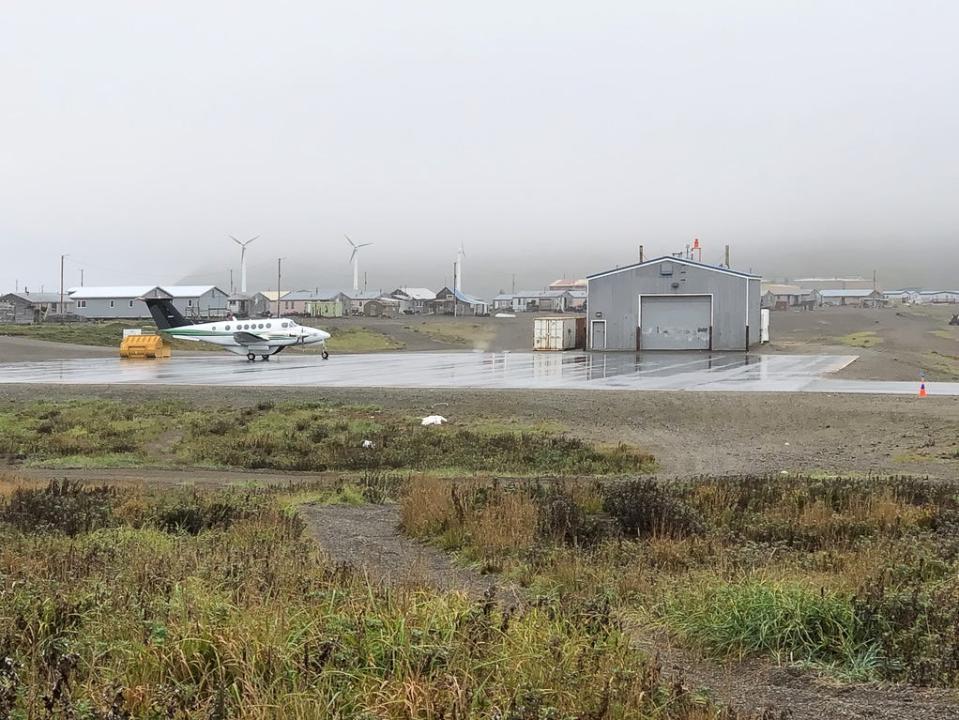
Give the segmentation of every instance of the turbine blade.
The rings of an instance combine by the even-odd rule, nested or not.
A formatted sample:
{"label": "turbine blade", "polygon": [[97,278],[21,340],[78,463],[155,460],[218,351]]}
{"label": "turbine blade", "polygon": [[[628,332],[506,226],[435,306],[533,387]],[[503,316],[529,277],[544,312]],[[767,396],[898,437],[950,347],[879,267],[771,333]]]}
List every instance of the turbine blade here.
{"label": "turbine blade", "polygon": [[348,262],[352,263],[354,259],[357,254],[357,250],[355,246],[354,249],[350,257],[350,261]]}
{"label": "turbine blade", "polygon": [[258,235],[246,241],[246,244],[249,244],[260,237],[260,235]]}
{"label": "turbine blade", "polygon": [[373,245],[373,243],[371,241],[370,243],[366,243],[355,246],[355,247],[359,248]]}
{"label": "turbine blade", "polygon": [[355,248],[357,247],[356,245],[351,239],[348,235],[344,234],[344,236],[347,240],[350,245]]}
{"label": "turbine blade", "polygon": [[243,245],[244,244],[235,237],[236,236],[229,235],[230,238],[236,243],[242,247]]}

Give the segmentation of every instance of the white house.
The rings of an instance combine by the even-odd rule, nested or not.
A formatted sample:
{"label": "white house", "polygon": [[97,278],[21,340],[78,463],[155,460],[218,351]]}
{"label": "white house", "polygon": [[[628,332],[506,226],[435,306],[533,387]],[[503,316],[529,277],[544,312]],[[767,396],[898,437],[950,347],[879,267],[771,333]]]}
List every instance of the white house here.
{"label": "white house", "polygon": [[959,291],[951,290],[924,290],[918,292],[918,301],[921,303],[931,303],[938,304],[945,303],[950,304],[959,303]]}
{"label": "white house", "polygon": [[406,313],[420,314],[423,313],[428,303],[436,299],[436,293],[427,288],[407,287],[402,287],[393,291],[389,296],[390,297],[400,301],[400,311]]}
{"label": "white house", "polygon": [[565,312],[574,299],[570,290],[526,290],[513,293],[503,293],[496,296],[493,302],[494,310],[509,310],[519,312],[534,311]]}
{"label": "white house", "polygon": [[881,307],[884,302],[884,297],[879,291],[866,289],[827,289],[819,291],[820,303],[826,305],[868,307]]}

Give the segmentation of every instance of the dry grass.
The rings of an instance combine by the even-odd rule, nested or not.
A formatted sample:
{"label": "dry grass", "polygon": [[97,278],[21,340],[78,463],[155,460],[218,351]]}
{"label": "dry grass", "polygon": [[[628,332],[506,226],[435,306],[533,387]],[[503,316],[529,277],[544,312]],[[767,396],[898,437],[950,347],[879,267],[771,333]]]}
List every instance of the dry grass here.
{"label": "dry grass", "polygon": [[908,478],[816,478],[712,477],[680,483],[566,481],[503,484],[474,482],[467,488],[413,483],[412,493],[433,493],[428,520],[408,527],[506,575],[535,594],[561,598],[607,598],[622,612],[671,630],[687,642],[716,653],[763,654],[813,665],[839,678],[904,680],[919,684],[959,687],[959,618],[954,611],[959,595],[959,498],[951,486]]}
{"label": "dry grass", "polygon": [[[46,499],[72,497],[72,506],[100,523],[68,537],[51,526],[21,522],[18,528],[0,521],[0,649],[12,661],[0,663],[0,718],[178,718],[182,720],[293,718],[514,718],[518,720],[567,717],[609,718],[661,717],[664,706],[673,720],[720,717],[717,709],[660,680],[658,669],[633,649],[607,606],[550,600],[506,612],[489,601],[472,602],[459,593],[441,594],[427,588],[414,570],[400,588],[378,587],[347,568],[329,566],[296,519],[280,508],[271,490],[200,492],[102,492],[75,486],[55,485],[19,499],[21,510],[48,517]],[[2,499],[0,515],[7,518],[8,500]]]}

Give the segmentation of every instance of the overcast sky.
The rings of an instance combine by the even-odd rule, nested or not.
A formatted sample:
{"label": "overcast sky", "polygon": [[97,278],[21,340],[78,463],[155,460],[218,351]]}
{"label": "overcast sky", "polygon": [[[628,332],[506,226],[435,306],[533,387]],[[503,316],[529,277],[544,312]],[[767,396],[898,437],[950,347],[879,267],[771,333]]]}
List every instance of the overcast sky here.
{"label": "overcast sky", "polygon": [[0,16],[0,290],[58,286],[59,254],[68,252],[66,283],[114,284],[202,281],[227,286],[240,254],[227,236],[261,236],[248,251],[251,286],[275,287],[276,258],[284,255],[288,287],[349,286],[352,278],[344,232],[365,243],[361,266],[372,289],[447,283],[458,244],[465,246],[464,289],[486,295],[511,285],[536,288],[559,276],[579,276],[635,261],[641,242],[649,255],[669,254],[698,236],[707,262],[716,263],[729,243],[734,267],[776,276],[879,273],[883,284],[959,285],[959,42],[959,2],[919,0],[631,1],[336,2],[55,2],[8,0]]}

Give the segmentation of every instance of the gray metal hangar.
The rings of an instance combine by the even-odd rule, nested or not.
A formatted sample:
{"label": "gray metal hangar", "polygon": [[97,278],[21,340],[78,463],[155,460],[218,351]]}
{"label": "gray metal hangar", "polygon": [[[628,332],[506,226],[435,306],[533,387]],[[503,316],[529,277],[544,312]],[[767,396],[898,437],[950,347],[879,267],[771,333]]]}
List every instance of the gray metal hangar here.
{"label": "gray metal hangar", "polygon": [[663,257],[588,276],[589,345],[595,351],[680,350],[742,351],[760,343],[761,277],[676,257]]}

